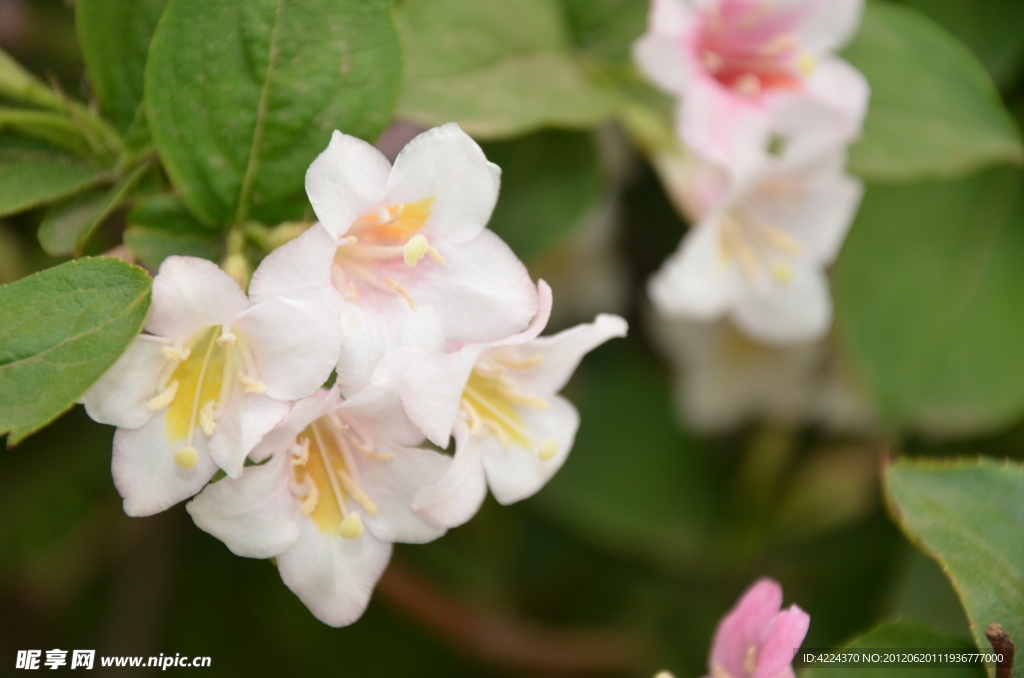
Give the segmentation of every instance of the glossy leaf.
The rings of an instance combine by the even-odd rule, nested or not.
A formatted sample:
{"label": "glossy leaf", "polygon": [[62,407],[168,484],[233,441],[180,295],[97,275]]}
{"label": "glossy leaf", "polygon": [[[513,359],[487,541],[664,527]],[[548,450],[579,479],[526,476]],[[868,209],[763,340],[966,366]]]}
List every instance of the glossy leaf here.
{"label": "glossy leaf", "polygon": [[[1020,648],[1024,634],[1024,466],[1018,462],[983,459],[973,460],[902,460],[892,464],[885,475],[891,507],[899,524],[913,541],[939,562],[956,589],[967,611],[978,647],[989,652],[991,647],[984,634],[989,623],[999,623]],[[1024,677],[1024,662],[1016,661],[1012,676]]]}
{"label": "glossy leaf", "polygon": [[305,201],[303,185],[306,167],[326,147],[334,128],[369,140],[377,136],[388,120],[399,83],[400,51],[389,0],[237,0],[210,3],[203,0],[171,0],[153,38],[145,78],[145,104],[154,144],[180,196],[201,220],[219,223],[239,223],[251,218],[273,223],[301,214]]}
{"label": "glossy leaf", "polygon": [[1003,106],[991,79],[967,48],[940,26],[915,10],[875,0],[868,2],[861,31],[843,55],[867,77],[873,91],[862,140],[850,149],[850,170],[874,181],[909,181],[930,178],[953,178],[990,164],[1010,162],[1019,164],[1024,158],[1020,132]]}
{"label": "glossy leaf", "polygon": [[84,189],[100,180],[104,172],[93,163],[42,143],[10,132],[0,132],[0,216],[16,213],[61,199]]}
{"label": "glossy leaf", "polygon": [[112,365],[142,328],[149,310],[151,279],[143,270],[116,259],[87,258],[64,264],[10,284],[0,287],[0,432],[10,432],[8,443],[14,444],[51,421],[68,408]]}
{"label": "glossy leaf", "polygon": [[1018,195],[1022,177],[1015,171],[996,168],[957,182],[870,188],[837,265],[835,290],[839,327],[852,356],[879,400],[890,424],[946,434],[980,432],[1006,425],[1024,413],[1024,358],[1018,338],[1024,335],[1024,266],[1024,199]]}
{"label": "glossy leaf", "polygon": [[78,0],[75,5],[77,34],[92,88],[103,109],[122,132],[128,130],[137,114],[143,95],[143,77],[148,49],[157,24],[168,0]]}
{"label": "glossy leaf", "polygon": [[139,262],[151,270],[156,271],[165,258],[172,255],[194,256],[210,260],[219,260],[223,251],[223,239],[217,230],[213,230],[196,220],[179,200],[170,196],[160,196],[142,202],[135,206],[127,216],[128,227],[124,234],[124,242]]}
{"label": "glossy leaf", "polygon": [[508,137],[544,126],[573,127],[591,126],[608,116],[611,102],[606,91],[594,83],[580,63],[570,54],[571,43],[558,0],[481,0],[469,3],[458,0],[409,0],[400,6],[399,24],[405,49],[406,65],[398,114],[428,126],[456,120],[469,133],[482,138]]}

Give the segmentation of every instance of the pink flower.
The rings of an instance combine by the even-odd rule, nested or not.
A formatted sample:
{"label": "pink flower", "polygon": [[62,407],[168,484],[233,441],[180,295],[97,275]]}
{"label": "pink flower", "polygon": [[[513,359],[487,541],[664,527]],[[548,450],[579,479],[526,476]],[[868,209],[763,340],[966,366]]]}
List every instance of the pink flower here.
{"label": "pink flower", "polygon": [[785,610],[781,610],[782,598],[782,587],[773,580],[765,578],[758,581],[747,590],[735,606],[722,620],[717,628],[709,659],[710,678],[794,678],[791,662],[808,631],[810,616],[795,605]]}
{"label": "pink flower", "polygon": [[848,41],[858,26],[864,0],[654,0],[647,33],[635,45],[635,57],[643,71],[663,89],[682,98],[677,121],[678,133],[686,143],[700,153],[738,173],[763,160],[774,140],[799,149],[798,154],[810,156],[847,144],[859,135],[870,91],[861,73],[831,53]]}

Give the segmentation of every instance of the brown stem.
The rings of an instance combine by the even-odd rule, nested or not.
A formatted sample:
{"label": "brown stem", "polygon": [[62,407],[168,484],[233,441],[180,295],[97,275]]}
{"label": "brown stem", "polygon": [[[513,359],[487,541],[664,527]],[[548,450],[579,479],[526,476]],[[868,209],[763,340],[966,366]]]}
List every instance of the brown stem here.
{"label": "brown stem", "polygon": [[648,662],[647,643],[641,638],[624,631],[545,629],[530,626],[474,608],[445,591],[407,565],[393,559],[376,590],[394,607],[425,626],[454,650],[486,664],[503,666],[534,675],[595,675],[642,672]]}
{"label": "brown stem", "polygon": [[1009,636],[998,623],[990,623],[986,629],[986,636],[996,653],[1003,655],[1003,660],[996,664],[996,669],[995,678],[1011,678],[1012,669],[1014,661],[1015,647]]}

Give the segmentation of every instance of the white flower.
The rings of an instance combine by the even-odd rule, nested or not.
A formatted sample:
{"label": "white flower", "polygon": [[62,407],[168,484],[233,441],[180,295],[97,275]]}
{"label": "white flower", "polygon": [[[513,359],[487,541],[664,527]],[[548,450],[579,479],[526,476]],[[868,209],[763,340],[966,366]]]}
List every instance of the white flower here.
{"label": "white flower", "polygon": [[452,527],[466,522],[480,507],[488,486],[501,504],[510,504],[535,494],[565,462],[573,443],[580,417],[570,402],[558,395],[586,353],[613,337],[626,336],[626,321],[615,315],[599,315],[594,323],[580,325],[550,337],[537,338],[550,316],[551,291],[543,281],[538,285],[540,309],[529,329],[502,341],[467,345],[448,353],[432,354],[410,349],[395,352],[382,361],[373,379],[381,383],[398,382],[403,403],[410,418],[433,443],[446,448],[453,433],[457,444],[453,464],[442,480],[420,492],[412,503],[418,513],[438,525]]}
{"label": "white flower", "polygon": [[844,172],[845,153],[835,153],[820,162],[800,164],[786,159],[762,163],[759,172],[742,180],[729,180],[727,172],[720,172],[721,181],[706,183],[723,189],[722,197],[697,200],[707,211],[649,283],[649,295],[664,313],[708,321],[728,315],[742,330],[757,340],[779,344],[823,338],[832,322],[832,306],[824,268],[834,260],[857,211],[863,192],[861,183]]}
{"label": "white flower", "polygon": [[864,0],[653,0],[647,33],[636,43],[634,54],[639,65],[660,87],[680,97],[677,125],[679,136],[696,151],[739,175],[756,166],[768,151],[774,136],[783,139],[804,158],[847,145],[860,134],[870,90],[862,74],[831,53],[846,43],[858,27]]}
{"label": "white flower", "polygon": [[336,627],[352,623],[362,614],[391,554],[391,542],[426,542],[441,536],[445,530],[422,520],[411,508],[413,498],[421,488],[438,481],[452,464],[450,458],[432,451],[412,448],[423,440],[422,434],[406,419],[396,392],[371,386],[343,402],[337,388],[297,401],[288,416],[252,451],[254,460],[270,459],[264,465],[248,467],[239,479],[225,478],[204,488],[186,507],[199,527],[222,540],[238,556],[276,559],[283,581],[321,621]]}
{"label": "white flower", "polygon": [[154,279],[151,312],[144,333],[135,339],[126,352],[82,398],[87,411],[94,420],[119,427],[114,437],[113,476],[128,515],[141,516],[159,512],[199,491],[209,481],[218,466],[234,478],[241,474],[245,456],[289,411],[287,400],[308,396],[327,380],[339,353],[338,305],[329,297],[285,296],[284,290],[308,290],[322,284],[316,271],[324,271],[331,255],[317,245],[317,231],[311,231],[269,255],[253,276],[248,297],[233,279],[210,262],[190,257],[168,257]]}
{"label": "white flower", "polygon": [[339,383],[347,394],[367,384],[378,361],[391,349],[406,346],[441,352],[446,341],[469,342],[491,341],[523,329],[537,311],[536,293],[525,267],[496,235],[485,228],[498,197],[500,168],[487,161],[480,147],[454,123],[421,133],[400,152],[393,167],[376,148],[356,138],[335,132],[329,147],[309,166],[305,188],[320,222],[334,237],[333,282],[347,300],[342,321],[346,342],[338,365]]}

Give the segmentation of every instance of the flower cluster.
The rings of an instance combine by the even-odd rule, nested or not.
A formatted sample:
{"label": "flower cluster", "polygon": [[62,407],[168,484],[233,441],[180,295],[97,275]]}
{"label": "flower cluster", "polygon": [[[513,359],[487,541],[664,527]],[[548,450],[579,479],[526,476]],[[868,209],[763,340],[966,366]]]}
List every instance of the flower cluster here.
{"label": "flower cluster", "polygon": [[[275,559],[283,580],[320,620],[332,625],[349,624],[360,616],[396,542],[423,543],[472,518],[489,488],[504,505],[532,496],[560,468],[570,451],[580,419],[574,407],[558,394],[586,352],[626,331],[625,320],[608,315],[549,337],[540,337],[551,311],[551,289],[542,281],[536,284],[510,249],[486,227],[498,195],[500,171],[456,124],[419,134],[391,164],[374,146],[338,132],[306,173],[306,190],[319,222],[266,257],[252,277],[247,293],[214,263],[188,257],[169,257],[154,278],[152,310],[144,332],[82,400],[94,420],[116,426],[112,474],[129,516],[151,515],[197,494],[186,507],[198,526],[221,539],[238,556]],[[432,450],[425,441],[445,449],[454,437],[454,456]],[[323,389],[334,371],[334,386]],[[219,469],[226,476],[211,483]]]}
{"label": "flower cluster", "polygon": [[680,149],[660,153],[656,161],[674,196],[696,225],[648,285],[651,298],[662,313],[709,321],[728,316],[745,333],[759,341],[782,344],[821,339],[831,326],[832,306],[824,268],[835,259],[862,198],[862,184],[845,173],[846,148],[860,134],[869,96],[868,84],[859,72],[834,55],[858,27],[864,0],[654,0],[647,33],[635,44],[635,57],[642,69],[657,85],[679,98],[676,126]]}

